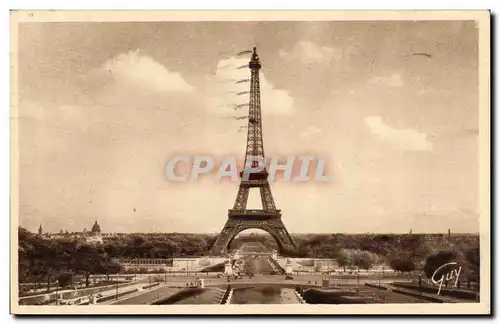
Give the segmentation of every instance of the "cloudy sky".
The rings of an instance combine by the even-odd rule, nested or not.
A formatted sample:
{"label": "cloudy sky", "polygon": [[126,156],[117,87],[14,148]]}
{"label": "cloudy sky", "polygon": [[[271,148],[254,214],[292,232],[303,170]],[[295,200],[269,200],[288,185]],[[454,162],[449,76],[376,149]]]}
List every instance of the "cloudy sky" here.
{"label": "cloudy sky", "polygon": [[[304,154],[326,157],[329,183],[272,183],[272,189],[276,204],[282,211],[284,222],[290,232],[447,232],[478,232],[478,32],[473,21],[344,22],[187,22],[109,23],[23,23],[19,29],[19,57],[20,224],[34,231],[41,222],[46,231],[78,231],[90,227],[97,218],[104,232],[218,232],[227,219],[227,211],[234,204],[238,183],[217,183],[208,176],[195,183],[172,183],[165,178],[165,165],[174,154],[204,154],[216,157],[244,154],[246,133],[238,130],[246,121],[232,119],[245,113],[233,110],[232,106],[247,102],[247,98],[235,94],[247,90],[248,84],[235,84],[235,80],[249,77],[249,69],[237,69],[248,62],[248,56],[235,56],[239,52],[257,46],[263,65],[261,76],[263,121],[266,156],[280,156]],[[258,196],[251,195],[249,207],[257,207]]]}

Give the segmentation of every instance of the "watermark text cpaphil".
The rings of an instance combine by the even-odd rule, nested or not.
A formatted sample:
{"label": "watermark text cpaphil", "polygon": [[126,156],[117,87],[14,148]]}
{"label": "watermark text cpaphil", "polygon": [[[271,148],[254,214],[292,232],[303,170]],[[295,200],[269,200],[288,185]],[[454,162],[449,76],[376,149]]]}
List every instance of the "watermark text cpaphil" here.
{"label": "watermark text cpaphil", "polygon": [[235,182],[242,180],[248,180],[252,178],[252,174],[267,172],[269,181],[298,182],[326,182],[331,181],[326,174],[327,168],[327,162],[326,158],[306,155],[264,158],[260,156],[251,156],[247,157],[246,161],[240,162],[233,156],[225,156],[219,159],[216,159],[208,155],[195,155],[193,156],[180,154],[172,157],[167,163],[165,172],[167,180],[174,182],[195,182],[202,176],[207,176],[212,175],[213,179],[218,182],[226,179]]}

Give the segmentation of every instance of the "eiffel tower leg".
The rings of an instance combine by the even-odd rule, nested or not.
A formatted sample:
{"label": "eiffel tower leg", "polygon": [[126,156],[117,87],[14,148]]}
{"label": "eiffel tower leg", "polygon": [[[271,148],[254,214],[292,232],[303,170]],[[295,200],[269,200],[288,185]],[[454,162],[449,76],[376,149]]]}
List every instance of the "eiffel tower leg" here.
{"label": "eiffel tower leg", "polygon": [[245,210],[247,204],[249,193],[249,187],[240,186],[238,192],[237,196],[233,209],[238,210]]}
{"label": "eiffel tower leg", "polygon": [[279,248],[280,253],[284,253],[295,250],[296,246],[280,218],[265,221],[245,220],[239,220],[231,217],[226,223],[223,229],[217,238],[212,248],[212,254],[217,255],[224,255],[228,253],[229,246],[231,242],[238,233],[247,229],[260,229],[265,231],[272,235],[276,241]]}
{"label": "eiffel tower leg", "polygon": [[231,240],[236,234],[234,234],[235,230],[235,222],[233,222],[230,218],[226,223],[223,229],[218,236],[216,240],[211,249],[212,254],[217,255],[225,255],[229,252],[228,251],[229,244]]}
{"label": "eiffel tower leg", "polygon": [[264,210],[274,210],[276,209],[273,197],[271,191],[269,183],[266,180],[267,184],[261,187],[260,188],[261,197],[262,205]]}
{"label": "eiffel tower leg", "polygon": [[281,219],[282,218],[278,218],[271,221],[269,221],[269,225],[263,227],[262,229],[270,233],[276,240],[280,249],[280,254],[284,254],[288,252],[296,250],[296,246],[293,240],[286,229],[286,228]]}

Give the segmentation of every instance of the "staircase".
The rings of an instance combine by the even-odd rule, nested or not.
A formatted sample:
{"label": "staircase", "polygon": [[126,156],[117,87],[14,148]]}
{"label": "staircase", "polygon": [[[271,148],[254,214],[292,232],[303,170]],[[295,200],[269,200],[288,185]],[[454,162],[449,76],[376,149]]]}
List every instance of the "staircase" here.
{"label": "staircase", "polygon": [[221,291],[223,292],[219,302],[219,304],[230,304],[231,299],[233,292],[233,290],[228,286],[225,291]]}
{"label": "staircase", "polygon": [[272,258],[267,258],[267,259],[269,263],[273,269],[277,274],[284,275],[286,272],[277,261]]}

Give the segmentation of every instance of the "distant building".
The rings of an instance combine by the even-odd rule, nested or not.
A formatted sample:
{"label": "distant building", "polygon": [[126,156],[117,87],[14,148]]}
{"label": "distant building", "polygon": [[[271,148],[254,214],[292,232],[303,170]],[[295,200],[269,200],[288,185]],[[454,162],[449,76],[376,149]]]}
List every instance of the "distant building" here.
{"label": "distant building", "polygon": [[137,272],[143,269],[145,272],[149,272],[157,270],[162,270],[166,272],[168,268],[173,268],[173,258],[162,259],[158,258],[149,258],[151,259],[144,258],[139,259],[119,259],[115,260],[127,271],[131,271],[132,270]]}
{"label": "distant building", "polygon": [[38,231],[40,236],[45,238],[60,239],[72,239],[83,240],[88,243],[95,244],[103,244],[103,236],[99,225],[96,220],[92,227],[90,232],[85,229],[81,232],[71,232],[60,230],[59,233],[49,234],[43,234],[42,226],[41,225]]}
{"label": "distant building", "polygon": [[86,241],[89,243],[98,243],[102,244],[103,242],[102,236],[101,233],[101,229],[96,220],[94,224],[92,227],[90,232],[88,232],[84,233]]}

